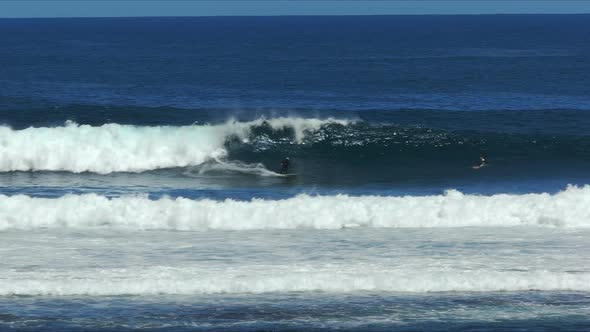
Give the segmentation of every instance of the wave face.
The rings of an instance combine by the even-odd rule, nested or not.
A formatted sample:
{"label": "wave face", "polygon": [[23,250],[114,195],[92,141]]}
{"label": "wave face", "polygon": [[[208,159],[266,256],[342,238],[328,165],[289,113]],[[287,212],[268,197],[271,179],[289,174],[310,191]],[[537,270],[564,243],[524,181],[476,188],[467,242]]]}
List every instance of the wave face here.
{"label": "wave face", "polygon": [[96,127],[71,123],[61,127],[31,128],[20,130],[14,130],[8,127],[0,127],[0,171],[56,171],[108,173],[117,172],[139,172],[156,169],[199,165],[205,162],[226,156],[227,152],[224,146],[227,140],[231,138],[244,142],[248,141],[252,129],[262,126],[272,131],[287,129],[292,134],[294,143],[301,143],[306,134],[317,130],[323,125],[333,123],[344,125],[349,121],[329,119],[276,118],[268,120],[263,119],[247,122],[232,121],[219,125],[164,126],[148,127],[113,124],[107,124]]}
{"label": "wave face", "polygon": [[354,197],[345,195],[331,196],[314,196],[302,195],[278,201],[255,199],[248,201],[239,201],[228,199],[224,201],[162,198],[157,200],[151,200],[142,196],[111,198],[94,194],[78,195],[69,195],[54,199],[38,198],[22,195],[0,196],[0,229],[112,227],[146,230],[173,230],[188,231],[288,229],[306,228],[311,229],[335,229],[353,227],[413,228],[542,226],[580,228],[590,228],[590,186],[572,187],[556,194],[535,194],[515,195],[501,194],[489,196],[466,195],[454,190],[438,196],[412,196],[394,197],[366,196]]}
{"label": "wave face", "polygon": [[[4,126],[0,128],[0,172],[19,171],[44,171],[91,172],[105,174],[116,172],[141,172],[167,168],[197,167],[184,174],[220,172],[268,176],[276,176],[272,169],[268,169],[263,165],[276,165],[280,159],[287,155],[294,157],[296,171],[304,178],[311,176],[321,181],[332,178],[342,181],[353,178],[362,178],[371,183],[371,177],[377,175],[382,180],[402,180],[412,176],[448,178],[464,176],[467,169],[477,162],[480,155],[485,155],[493,167],[487,173],[497,173],[501,176],[507,172],[529,172],[532,168],[553,172],[567,173],[566,168],[584,170],[590,165],[590,142],[584,134],[540,134],[534,131],[523,133],[476,131],[459,131],[451,127],[439,129],[406,124],[380,123],[330,118],[324,119],[292,117],[277,117],[246,121],[229,121],[219,125],[144,126],[113,124],[104,124],[99,126],[81,125],[70,122],[63,126],[51,127],[31,127],[18,130]],[[359,175],[359,169],[366,170]]]}

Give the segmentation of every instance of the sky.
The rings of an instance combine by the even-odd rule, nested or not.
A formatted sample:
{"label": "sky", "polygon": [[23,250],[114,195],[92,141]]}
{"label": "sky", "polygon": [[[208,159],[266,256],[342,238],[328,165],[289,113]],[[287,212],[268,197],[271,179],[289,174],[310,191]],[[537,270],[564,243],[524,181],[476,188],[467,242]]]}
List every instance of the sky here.
{"label": "sky", "polygon": [[383,1],[363,0],[350,1],[332,0],[303,0],[299,1],[279,0],[254,1],[246,0],[219,0],[215,1],[199,0],[35,0],[0,0],[0,17],[5,18],[30,17],[117,17],[140,16],[261,16],[284,15],[397,15],[420,14],[509,14],[514,13],[590,13],[590,1],[580,0],[576,1],[564,0],[545,1],[529,0],[498,0],[494,1],[480,0],[464,0],[460,1],[432,0]]}

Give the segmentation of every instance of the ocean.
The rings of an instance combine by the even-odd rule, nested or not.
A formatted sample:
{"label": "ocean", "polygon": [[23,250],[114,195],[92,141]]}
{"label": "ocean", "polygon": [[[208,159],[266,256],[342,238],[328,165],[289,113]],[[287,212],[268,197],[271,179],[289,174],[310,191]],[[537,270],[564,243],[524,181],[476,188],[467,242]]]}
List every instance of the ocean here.
{"label": "ocean", "polygon": [[[590,15],[476,15],[472,16],[409,16],[0,19],[0,331],[583,331],[590,327]],[[292,160],[288,177],[279,172],[283,158]]]}

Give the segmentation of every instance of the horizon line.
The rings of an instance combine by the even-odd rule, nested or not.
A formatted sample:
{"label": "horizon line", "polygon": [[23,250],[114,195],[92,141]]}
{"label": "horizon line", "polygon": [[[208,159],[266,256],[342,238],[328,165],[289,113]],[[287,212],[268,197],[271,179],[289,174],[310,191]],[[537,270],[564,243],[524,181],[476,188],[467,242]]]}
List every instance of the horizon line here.
{"label": "horizon line", "polygon": [[579,13],[460,13],[452,14],[446,13],[442,14],[438,13],[410,14],[305,14],[251,15],[192,15],[182,16],[173,15],[151,16],[149,15],[143,16],[59,16],[9,17],[4,17],[0,16],[0,19],[81,19],[85,18],[90,19],[104,19],[111,18],[115,19],[134,18],[205,18],[228,17],[241,17],[239,18],[250,17],[258,18],[265,17],[349,17],[372,16],[457,16],[506,16],[533,15],[537,16],[546,15],[558,16],[573,15],[590,15],[590,10],[589,12]]}

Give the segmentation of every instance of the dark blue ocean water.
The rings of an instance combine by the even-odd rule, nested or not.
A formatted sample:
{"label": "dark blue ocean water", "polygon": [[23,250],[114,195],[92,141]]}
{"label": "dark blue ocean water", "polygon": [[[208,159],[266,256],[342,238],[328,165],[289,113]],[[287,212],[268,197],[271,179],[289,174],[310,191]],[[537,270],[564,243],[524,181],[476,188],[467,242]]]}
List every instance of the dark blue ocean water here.
{"label": "dark blue ocean water", "polygon": [[[567,183],[585,183],[590,162],[590,146],[587,139],[589,119],[590,28],[585,15],[513,15],[505,16],[270,17],[93,19],[31,19],[1,20],[2,46],[0,53],[0,122],[19,130],[31,126],[59,126],[69,119],[79,124],[188,125],[195,123],[220,123],[231,117],[246,121],[265,116],[332,117],[359,120],[359,124],[345,128],[325,128],[325,139],[307,147],[278,144],[263,150],[255,144],[231,147],[229,157],[247,162],[262,162],[273,167],[285,155],[294,156],[300,176],[295,183],[308,187],[316,185],[357,187],[383,184],[382,188],[401,187],[429,187],[439,191],[448,187],[463,187],[483,181],[482,191],[492,183],[522,181],[526,193],[533,182],[544,181],[535,190],[558,190]],[[482,154],[495,166],[477,174],[467,170]],[[509,191],[520,190],[508,184]],[[258,186],[245,180],[247,186]]]}
{"label": "dark blue ocean water", "polygon": [[[326,244],[317,229],[347,227],[326,205],[314,226],[277,212],[247,212],[231,205],[223,209],[236,224],[228,227],[217,224],[221,214],[210,213],[193,222],[207,224],[193,235],[198,250],[180,233],[201,228],[181,226],[193,216],[182,207],[153,207],[169,197],[229,204],[235,200],[254,206],[254,200],[294,202],[290,209],[305,211],[298,194],[327,196],[350,195],[352,209],[358,196],[406,196],[404,220],[436,203],[414,203],[413,198],[429,195],[444,202],[435,218],[447,218],[445,190],[456,189],[468,195],[461,208],[466,220],[496,210],[495,205],[476,201],[480,195],[514,194],[514,202],[525,202],[528,193],[561,192],[569,184],[581,186],[590,183],[590,15],[479,15],[473,16],[259,17],[0,19],[0,234],[6,244],[2,254],[20,257],[0,266],[0,329],[11,330],[313,330],[336,329],[350,330],[575,331],[589,329],[587,275],[586,255],[575,250],[586,238],[587,210],[581,207],[587,194],[556,200],[555,209],[535,215],[550,203],[533,201],[505,208],[513,213],[492,226],[514,226],[512,217],[524,224],[578,225],[553,239],[551,231],[536,233],[511,259],[484,255],[485,243],[466,253],[472,231],[488,240],[498,251],[518,248],[518,238],[505,248],[506,232],[454,217],[441,223],[429,222],[429,215],[416,214],[416,227],[427,227],[429,232],[408,235],[422,241],[441,225],[466,225],[477,230],[457,229],[458,239],[446,233],[434,247],[415,246],[404,257],[433,278],[407,290],[391,285],[385,275],[410,269],[407,264],[392,272],[389,252],[373,252],[371,239],[379,238],[378,209],[391,203],[376,203],[357,224],[375,226],[374,233],[347,235],[327,233],[337,239]],[[284,263],[290,272],[306,266],[310,281],[291,289],[291,279],[252,282],[253,274],[281,275]],[[295,228],[290,251],[274,253],[277,243],[266,243],[266,229],[281,229]],[[439,285],[435,275],[458,267],[440,262],[433,250],[442,248],[461,262],[461,272]],[[139,195],[147,197],[137,205],[103,207],[101,199]],[[318,251],[356,250],[338,257],[324,257],[300,243],[302,237],[319,241]],[[119,283],[139,277],[142,267],[162,267],[142,287]],[[226,284],[201,275],[200,271],[237,271]],[[279,161],[290,155],[294,177],[278,176]],[[237,233],[261,241],[260,248],[226,239]],[[327,281],[340,276],[335,270],[354,275],[335,289]],[[379,268],[378,278],[355,275],[368,266]],[[491,280],[479,285],[480,277],[462,277],[481,268]],[[170,244],[170,254],[149,245],[160,240]],[[120,226],[137,230],[124,239],[116,237]],[[114,244],[128,241],[143,249],[113,248]],[[481,155],[489,161],[485,168],[474,170]],[[89,199],[72,204],[64,200],[67,195]],[[69,280],[91,280],[84,284],[68,289]],[[366,246],[354,247],[358,236],[369,239]],[[224,240],[236,245],[223,256]],[[20,240],[31,237],[33,251]],[[550,258],[542,252],[561,247]],[[241,233],[241,223],[256,234]],[[540,265],[526,255],[534,251]],[[528,273],[504,278],[503,273]],[[196,291],[187,280],[203,286]],[[171,277],[176,284],[163,287]]]}

